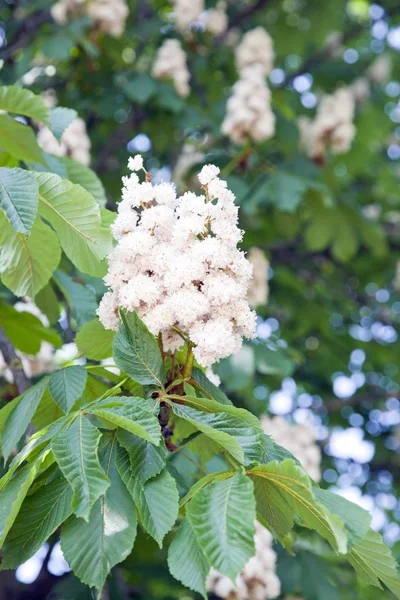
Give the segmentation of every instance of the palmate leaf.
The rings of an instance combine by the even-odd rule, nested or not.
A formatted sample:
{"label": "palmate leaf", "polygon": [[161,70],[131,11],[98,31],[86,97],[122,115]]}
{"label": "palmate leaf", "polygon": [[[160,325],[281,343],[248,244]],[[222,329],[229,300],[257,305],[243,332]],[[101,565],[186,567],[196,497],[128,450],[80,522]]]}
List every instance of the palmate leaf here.
{"label": "palmate leaf", "polygon": [[183,520],[168,550],[168,563],[169,569],[172,575],[185,586],[207,598],[205,583],[206,579],[211,567],[210,561],[206,558],[201,549],[188,518],[186,516]]}
{"label": "palmate leaf", "polygon": [[61,258],[61,251],[57,237],[52,229],[36,217],[29,238],[13,230],[4,214],[0,211],[0,273],[2,281],[17,297],[25,296],[34,297],[46,284],[57,267]]}
{"label": "palmate leaf", "polygon": [[17,115],[21,115],[40,121],[49,126],[49,111],[42,97],[32,92],[17,85],[13,85],[11,86],[4,86],[0,87],[0,110],[13,113]]}
{"label": "palmate leaf", "polygon": [[133,499],[137,508],[143,527],[148,534],[156,540],[160,547],[166,534],[171,530],[177,518],[179,509],[179,496],[175,481],[166,469],[142,485],[133,475],[128,453],[120,446],[117,456],[117,466],[122,479]]}
{"label": "palmate leaf", "polygon": [[6,168],[0,168],[0,208],[3,209],[14,230],[25,235],[29,235],[36,215],[38,204],[38,185],[33,175],[27,171],[19,168],[12,169]]}
{"label": "palmate leaf", "polygon": [[129,431],[142,438],[156,445],[159,445],[161,433],[158,420],[152,413],[149,405],[143,398],[118,396],[101,400],[91,405],[87,408],[87,412],[95,415]]}
{"label": "palmate leaf", "polygon": [[48,379],[46,376],[37,384],[28,390],[24,395],[13,411],[9,415],[5,423],[2,435],[2,451],[5,462],[24,434],[31,420],[48,385]]}
{"label": "palmate leaf", "polygon": [[49,389],[52,397],[65,414],[68,414],[75,403],[82,395],[85,389],[87,378],[87,372],[85,367],[76,365],[78,366],[70,366],[59,370],[52,374],[49,380]]}
{"label": "palmate leaf", "polygon": [[96,310],[98,305],[95,294],[89,287],[75,281],[68,275],[57,269],[53,276],[53,279],[61,290],[67,301],[71,309],[72,315],[76,319],[78,327],[82,327],[81,326],[95,317]]}
{"label": "palmate leaf", "polygon": [[167,451],[163,443],[157,446],[123,429],[119,429],[117,433],[117,438],[119,443],[127,452],[129,456],[132,473],[141,485],[144,485],[147,481],[160,473],[166,465]]}
{"label": "palmate leaf", "polygon": [[154,337],[149,331],[146,326],[135,313],[129,313],[121,312],[122,323],[119,330],[115,336],[113,343],[113,357],[118,367],[135,381],[144,385],[149,385],[153,384],[163,388],[165,378],[163,362],[158,345]]}
{"label": "palmate leaf", "polygon": [[99,462],[97,451],[101,436],[99,430],[93,425],[88,420],[80,411],[78,415],[68,426],[64,427],[52,441],[52,449],[56,460],[64,476],[70,484],[73,490],[71,507],[75,515],[88,521],[92,507],[99,497],[104,495],[110,483],[104,471]]}
{"label": "palmate leaf", "polygon": [[293,527],[295,514],[299,519],[302,526],[315,530],[330,542],[333,548],[339,552],[345,553],[347,548],[347,539],[343,523],[337,516],[333,515],[322,505],[318,503],[313,494],[311,486],[311,481],[302,468],[298,466],[290,458],[279,463],[274,461],[264,465],[260,465],[247,472],[254,482],[254,487],[257,504],[257,512],[272,530],[282,539]]}
{"label": "palmate leaf", "polygon": [[87,322],[83,325],[77,334],[75,341],[80,353],[90,359],[95,360],[103,360],[112,356],[112,345],[115,335],[114,331],[105,329],[98,319]]}
{"label": "palmate leaf", "polygon": [[246,563],[255,554],[254,537],[254,523],[256,516],[256,506],[252,481],[242,473],[238,473],[227,479],[213,481],[199,491],[187,505],[186,512],[199,545],[208,560],[218,571],[234,580]]}
{"label": "palmate leaf", "polygon": [[0,147],[18,160],[22,160],[28,162],[36,162],[43,163],[42,151],[38,145],[33,130],[28,126],[23,124],[9,116],[4,114],[0,114]]}
{"label": "palmate leaf", "polygon": [[132,550],[136,535],[137,521],[136,508],[131,496],[122,481],[116,466],[116,456],[117,446],[114,436],[105,436],[101,442],[103,446],[99,453],[101,463],[111,484],[104,495],[93,506],[88,523],[75,516],[71,516],[63,526],[61,536],[61,547],[66,560],[77,577],[83,582],[100,590],[103,586],[106,578],[112,567],[126,558]]}
{"label": "palmate leaf", "polygon": [[110,230],[102,226],[99,206],[91,195],[79,185],[75,185],[68,181],[62,179],[56,175],[48,173],[34,173],[39,185],[39,212],[55,229],[59,237],[61,245],[65,253],[78,269],[93,276],[102,276],[104,272],[104,265],[101,261],[108,255],[112,248],[112,242]]}
{"label": "palmate leaf", "polygon": [[350,563],[354,568],[359,578],[367,584],[382,588],[380,582],[384,583],[399,600],[400,596],[400,576],[396,562],[392,555],[390,550],[384,543],[381,535],[373,530],[369,530],[367,534],[361,541],[357,542],[346,556]]}
{"label": "palmate leaf", "polygon": [[1,569],[14,569],[29,559],[39,550],[49,537],[71,514],[71,504],[72,490],[66,479],[59,475],[48,484],[39,488],[36,492],[26,498],[8,535],[3,548],[3,558]]}

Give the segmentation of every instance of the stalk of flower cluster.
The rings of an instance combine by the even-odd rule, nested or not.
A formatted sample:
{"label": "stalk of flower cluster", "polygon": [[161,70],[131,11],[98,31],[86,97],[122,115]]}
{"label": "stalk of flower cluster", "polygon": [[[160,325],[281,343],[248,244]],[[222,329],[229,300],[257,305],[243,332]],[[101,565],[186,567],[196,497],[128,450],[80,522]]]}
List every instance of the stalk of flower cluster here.
{"label": "stalk of flower cluster", "polygon": [[[188,192],[177,198],[174,186],[168,183],[154,185],[149,181],[140,182],[136,172],[123,179],[122,201],[118,208],[118,215],[111,229],[118,245],[108,258],[109,268],[105,280],[110,289],[103,298],[98,310],[98,316],[106,329],[119,329],[119,308],[137,313],[155,336],[161,333],[164,352],[173,352],[183,345],[181,333],[188,339],[198,364],[207,367],[241,349],[243,337],[254,338],[256,314],[249,308],[246,298],[248,287],[252,274],[252,267],[237,246],[243,235],[237,225],[238,210],[234,203],[235,198],[225,182],[217,177],[219,170],[215,165],[206,165],[198,175],[204,194],[198,195]],[[142,170],[143,166],[141,156],[129,160],[129,167],[134,171]]]}

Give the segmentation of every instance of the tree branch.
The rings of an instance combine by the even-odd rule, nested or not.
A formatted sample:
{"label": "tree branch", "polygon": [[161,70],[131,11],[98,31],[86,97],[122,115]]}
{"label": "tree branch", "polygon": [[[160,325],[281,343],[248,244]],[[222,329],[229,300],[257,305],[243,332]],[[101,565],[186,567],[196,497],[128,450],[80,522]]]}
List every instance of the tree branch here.
{"label": "tree branch", "polygon": [[252,5],[248,6],[241,11],[236,14],[230,21],[226,32],[222,37],[225,37],[226,33],[230,30],[235,27],[241,25],[244,20],[250,17],[259,10],[265,7],[271,0],[258,0]]}
{"label": "tree branch", "polygon": [[42,11],[32,15],[30,18],[25,19],[22,23],[20,28],[18,29],[13,37],[2,52],[0,52],[0,59],[7,61],[11,58],[16,51],[29,45],[32,36],[37,35],[37,28],[43,24],[52,22],[52,17],[49,11]]}
{"label": "tree branch", "polygon": [[0,327],[0,350],[6,363],[9,367],[13,375],[15,386],[19,395],[25,392],[30,386],[30,381],[24,371],[22,363],[16,352],[14,347],[6,335],[3,329]]}

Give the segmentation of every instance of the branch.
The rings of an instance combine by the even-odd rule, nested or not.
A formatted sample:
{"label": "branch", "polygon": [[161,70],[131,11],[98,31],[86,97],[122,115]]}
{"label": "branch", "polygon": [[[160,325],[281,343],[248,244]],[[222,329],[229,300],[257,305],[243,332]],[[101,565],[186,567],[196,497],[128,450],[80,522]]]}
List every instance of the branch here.
{"label": "branch", "polygon": [[0,350],[6,363],[9,367],[13,375],[15,386],[19,396],[30,387],[30,381],[24,371],[22,363],[16,352],[14,347],[6,335],[3,329],[0,327]]}
{"label": "branch", "polygon": [[53,21],[52,17],[49,11],[42,11],[32,15],[32,17],[24,20],[20,28],[18,29],[13,37],[2,52],[0,52],[0,58],[7,62],[18,49],[24,48],[28,46],[31,40],[31,36],[35,36],[37,33],[37,28],[45,23],[49,23]]}
{"label": "branch", "polygon": [[225,37],[226,33],[233,28],[242,24],[243,20],[244,20],[250,17],[259,10],[266,6],[271,0],[258,0],[252,5],[248,6],[234,16],[230,21],[227,30],[222,37]]}

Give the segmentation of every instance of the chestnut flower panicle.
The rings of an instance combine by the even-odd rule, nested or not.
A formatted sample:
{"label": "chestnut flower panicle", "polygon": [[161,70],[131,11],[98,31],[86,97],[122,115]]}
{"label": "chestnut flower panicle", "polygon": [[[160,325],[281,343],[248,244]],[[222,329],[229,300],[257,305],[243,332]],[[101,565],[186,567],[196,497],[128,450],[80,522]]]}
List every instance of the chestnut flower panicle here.
{"label": "chestnut flower panicle", "polygon": [[[150,181],[140,182],[136,172],[123,179],[122,199],[118,208],[118,215],[112,227],[113,236],[119,242],[108,258],[109,268],[105,280],[110,289],[103,298],[98,310],[99,318],[106,329],[119,329],[119,309],[136,312],[155,336],[161,333],[165,350],[174,351],[182,345],[182,338],[178,331],[186,334],[194,346],[194,354],[199,364],[206,367],[238,351],[242,344],[242,337],[251,338],[255,336],[255,313],[249,309],[246,296],[253,269],[237,246],[243,236],[238,226],[238,208],[234,205],[235,196],[227,187],[226,182],[218,178],[219,169],[213,165],[205,165],[198,176],[205,194],[199,196],[189,191],[177,198],[174,186],[168,183],[152,185]],[[140,158],[136,157],[128,162],[132,169],[142,169]]]}

